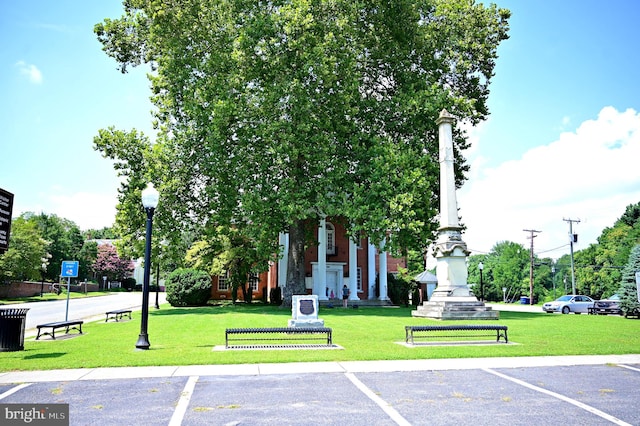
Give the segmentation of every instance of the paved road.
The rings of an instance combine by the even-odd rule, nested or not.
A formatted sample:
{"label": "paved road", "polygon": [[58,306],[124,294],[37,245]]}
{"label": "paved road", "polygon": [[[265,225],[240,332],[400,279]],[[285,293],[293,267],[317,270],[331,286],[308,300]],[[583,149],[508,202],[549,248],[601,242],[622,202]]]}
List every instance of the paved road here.
{"label": "paved road", "polygon": [[640,355],[618,356],[546,357],[395,361],[233,365],[70,370],[0,374],[0,404],[69,404],[70,425],[119,425],[123,423],[146,425],[472,425],[611,425],[640,425],[640,411],[636,408],[640,395]]}
{"label": "paved road", "polygon": [[[31,336],[36,334],[36,325],[45,323],[65,320],[66,315],[70,319],[82,319],[86,321],[97,319],[104,319],[106,311],[129,308],[133,310],[141,309],[142,303],[142,292],[117,292],[109,295],[74,299],[69,299],[69,305],[67,313],[67,300],[60,300],[6,305],[0,306],[0,308],[29,308],[26,319],[26,329],[25,336]],[[150,293],[149,307],[153,307],[155,303],[155,293]],[[159,304],[166,302],[165,293],[159,292]]]}

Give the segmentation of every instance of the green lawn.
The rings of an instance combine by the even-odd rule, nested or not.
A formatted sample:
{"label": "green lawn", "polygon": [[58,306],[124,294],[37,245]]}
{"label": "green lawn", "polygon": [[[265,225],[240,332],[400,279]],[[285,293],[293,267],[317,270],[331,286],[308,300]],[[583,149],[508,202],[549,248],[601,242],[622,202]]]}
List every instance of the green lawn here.
{"label": "green lawn", "polygon": [[[411,308],[385,308],[335,309],[321,308],[319,315],[333,331],[333,341],[345,350],[288,350],[212,351],[215,346],[224,344],[225,328],[246,327],[284,327],[291,316],[290,310],[257,304],[252,306],[234,305],[191,308],[175,308],[164,304],[160,310],[151,310],[148,327],[151,349],[147,351],[136,350],[135,345],[140,329],[140,312],[133,312],[133,321],[84,323],[84,335],[52,341],[47,337],[39,341],[26,337],[24,351],[0,352],[0,371],[27,370],[43,370],[65,368],[257,363],[317,361],[379,360],[449,358],[500,357],[601,354],[640,354],[640,321],[614,316],[572,315],[501,312],[499,321],[491,321],[491,324],[507,325],[510,344],[421,347],[408,348],[396,343],[404,341],[404,325],[453,323],[411,317]],[[487,324],[487,321],[463,321],[469,323]]]}

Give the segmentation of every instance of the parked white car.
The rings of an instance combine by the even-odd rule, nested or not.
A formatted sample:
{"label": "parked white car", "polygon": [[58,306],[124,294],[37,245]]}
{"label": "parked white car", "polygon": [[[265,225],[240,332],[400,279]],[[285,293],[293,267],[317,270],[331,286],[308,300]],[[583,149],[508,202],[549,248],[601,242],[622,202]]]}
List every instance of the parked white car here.
{"label": "parked white car", "polygon": [[560,312],[564,314],[568,314],[572,312],[577,314],[584,313],[588,313],[588,309],[593,307],[595,302],[593,299],[587,296],[579,295],[564,295],[554,301],[543,304],[542,308],[546,313]]}

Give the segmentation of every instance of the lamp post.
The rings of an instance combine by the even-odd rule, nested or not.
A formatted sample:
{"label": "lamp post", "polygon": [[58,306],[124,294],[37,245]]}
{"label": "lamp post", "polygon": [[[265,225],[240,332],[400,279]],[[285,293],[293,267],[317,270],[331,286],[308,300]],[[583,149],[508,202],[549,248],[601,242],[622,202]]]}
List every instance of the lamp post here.
{"label": "lamp post", "polygon": [[52,256],[48,253],[46,253],[41,259],[41,272],[42,276],[41,287],[40,297],[44,297],[43,296],[44,281],[46,277],[47,268],[49,264],[49,260]]}
{"label": "lamp post", "polygon": [[551,269],[552,273],[553,294],[553,298],[555,301],[556,297],[556,290],[555,279],[555,275],[556,269],[554,264]]}
{"label": "lamp post", "polygon": [[47,265],[46,258],[42,258],[41,271],[41,277],[42,279],[41,284],[41,288],[40,297],[43,297],[43,293],[44,283],[46,273]]}
{"label": "lamp post", "polygon": [[146,237],[145,258],[143,284],[143,290],[141,328],[139,337],[136,343],[136,348],[141,349],[149,349],[150,345],[148,338],[147,328],[148,324],[149,292],[150,266],[151,242],[153,215],[158,203],[159,197],[158,191],[154,188],[152,183],[149,183],[146,188],[142,191],[142,202],[147,216],[146,225]]}
{"label": "lamp post", "polygon": [[479,262],[478,267],[480,274],[480,289],[481,301],[484,301],[483,286],[483,272],[484,266],[482,262]]}
{"label": "lamp post", "polygon": [[154,308],[156,309],[160,309],[159,304],[159,279],[160,267],[159,263],[157,263],[156,268],[156,286],[155,303]]}

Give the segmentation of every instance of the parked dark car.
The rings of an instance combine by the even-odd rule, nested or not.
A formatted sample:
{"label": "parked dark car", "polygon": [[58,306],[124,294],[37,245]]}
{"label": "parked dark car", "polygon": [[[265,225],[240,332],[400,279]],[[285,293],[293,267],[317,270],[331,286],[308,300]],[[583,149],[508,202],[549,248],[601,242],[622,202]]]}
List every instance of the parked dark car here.
{"label": "parked dark car", "polygon": [[614,293],[614,295],[606,299],[595,301],[590,313],[601,315],[609,315],[607,314],[622,315],[622,310],[619,303],[620,300],[618,295]]}

